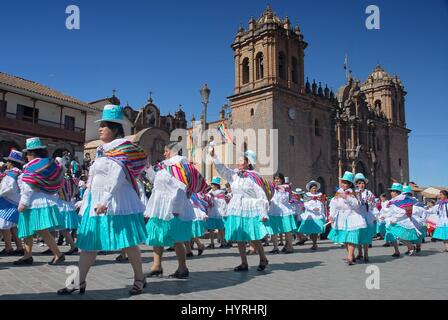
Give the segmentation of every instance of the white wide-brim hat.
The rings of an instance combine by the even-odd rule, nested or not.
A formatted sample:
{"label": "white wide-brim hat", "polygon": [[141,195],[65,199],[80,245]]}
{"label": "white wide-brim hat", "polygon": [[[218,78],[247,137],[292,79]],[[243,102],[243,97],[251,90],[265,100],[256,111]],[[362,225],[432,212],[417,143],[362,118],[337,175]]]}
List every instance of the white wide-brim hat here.
{"label": "white wide-brim hat", "polygon": [[320,190],[321,186],[322,185],[318,182],[313,180],[309,182],[308,182],[306,186],[306,190],[309,191],[310,191],[311,187],[314,185],[316,185],[318,190]]}

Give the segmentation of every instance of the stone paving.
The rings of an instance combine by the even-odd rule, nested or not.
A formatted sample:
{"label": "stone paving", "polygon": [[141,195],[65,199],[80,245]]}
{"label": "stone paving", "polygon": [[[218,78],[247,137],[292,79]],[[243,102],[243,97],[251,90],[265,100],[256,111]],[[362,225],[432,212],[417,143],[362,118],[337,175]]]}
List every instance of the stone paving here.
{"label": "stone paving", "polygon": [[[78,264],[79,255],[69,256],[63,265],[49,267],[47,263],[52,257],[39,254],[47,248],[35,246],[34,266],[16,267],[11,263],[19,257],[0,257],[0,300],[23,299],[70,299],[74,300],[111,299],[209,299],[213,300],[232,299],[255,299],[259,300],[276,299],[448,299],[448,253],[442,253],[443,243],[427,241],[423,246],[423,251],[416,256],[411,257],[404,255],[406,248],[401,246],[402,257],[397,259],[390,257],[394,249],[382,247],[383,241],[375,241],[374,246],[370,251],[370,262],[349,266],[344,263],[345,249],[326,241],[321,241],[316,252],[311,251],[309,243],[304,246],[296,246],[293,254],[268,255],[270,266],[263,272],[257,272],[258,256],[249,256],[250,270],[245,273],[235,273],[232,268],[240,263],[237,248],[206,250],[202,256],[188,259],[190,279],[184,280],[170,279],[166,276],[175,271],[177,264],[174,252],[165,253],[163,278],[150,278],[144,294],[136,297],[129,297],[127,292],[131,288],[133,277],[130,264],[114,262],[118,252],[98,256],[98,260],[88,275],[86,295],[82,296],[77,294],[67,297],[56,296],[55,291],[65,286],[66,266]],[[366,279],[371,275],[365,272],[369,265],[378,266],[380,273],[380,289],[366,289]],[[152,259],[152,251],[150,247],[142,246],[145,273],[149,270],[149,266]],[[266,251],[270,251],[273,247],[265,247]],[[63,251],[69,250],[63,246]]]}

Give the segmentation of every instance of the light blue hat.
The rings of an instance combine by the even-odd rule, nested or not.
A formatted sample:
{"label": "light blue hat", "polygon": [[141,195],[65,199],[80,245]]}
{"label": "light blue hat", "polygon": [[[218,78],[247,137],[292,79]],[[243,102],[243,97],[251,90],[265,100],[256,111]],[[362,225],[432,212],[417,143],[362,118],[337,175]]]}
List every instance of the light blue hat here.
{"label": "light blue hat", "polygon": [[34,137],[26,140],[26,149],[23,150],[23,152],[25,152],[38,149],[44,149],[48,148],[44,145],[42,143],[39,137]]}
{"label": "light blue hat", "polygon": [[358,180],[362,180],[363,181],[367,184],[368,183],[368,179],[365,177],[363,173],[357,173],[354,178],[354,180],[355,184],[356,184]]}
{"label": "light blue hat", "polygon": [[102,117],[100,120],[95,121],[96,123],[104,121],[117,123],[121,124],[125,124],[124,113],[122,107],[118,105],[105,105],[103,110]]}
{"label": "light blue hat", "polygon": [[403,192],[403,186],[399,183],[393,183],[391,187],[391,188],[388,189],[391,191],[396,191]]}
{"label": "light blue hat", "polygon": [[22,152],[15,150],[11,150],[11,151],[8,157],[4,157],[4,159],[8,161],[13,161],[24,165],[23,156]]}
{"label": "light blue hat", "polygon": [[255,165],[256,163],[256,159],[257,157],[255,152],[251,150],[247,150],[244,154],[244,156],[248,159],[250,164]]}
{"label": "light blue hat", "polygon": [[402,193],[408,193],[412,194],[413,190],[412,192],[412,187],[409,185],[405,185],[407,186],[403,186],[402,189]]}
{"label": "light blue hat", "polygon": [[347,181],[353,183],[354,183],[354,174],[352,172],[346,171],[343,176],[343,177],[338,180],[342,180]]}
{"label": "light blue hat", "polygon": [[221,183],[221,178],[219,177],[213,177],[212,180],[212,182],[210,183],[220,185]]}

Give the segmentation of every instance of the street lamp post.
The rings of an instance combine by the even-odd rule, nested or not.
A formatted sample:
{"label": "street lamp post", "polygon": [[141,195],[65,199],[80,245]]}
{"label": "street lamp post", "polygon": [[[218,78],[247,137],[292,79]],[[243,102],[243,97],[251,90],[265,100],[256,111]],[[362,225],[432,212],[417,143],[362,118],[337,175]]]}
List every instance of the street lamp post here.
{"label": "street lamp post", "polygon": [[[207,108],[211,91],[208,87],[207,84],[204,84],[200,91],[202,106],[201,125],[202,133],[203,135],[207,128]],[[204,178],[206,177],[206,160],[203,156],[201,165],[202,171]],[[206,147],[206,143],[201,137],[201,148],[202,152],[206,152],[205,147]]]}

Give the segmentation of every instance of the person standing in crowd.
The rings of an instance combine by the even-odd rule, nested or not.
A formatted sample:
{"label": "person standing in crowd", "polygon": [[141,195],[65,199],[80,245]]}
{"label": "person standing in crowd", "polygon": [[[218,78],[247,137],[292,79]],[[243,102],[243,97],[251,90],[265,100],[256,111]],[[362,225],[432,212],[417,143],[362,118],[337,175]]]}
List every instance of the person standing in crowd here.
{"label": "person standing in crowd", "polygon": [[428,217],[429,213],[424,207],[423,204],[418,201],[413,195],[411,186],[407,185],[403,187],[403,194],[412,198],[414,203],[412,207],[412,214],[411,219],[413,223],[417,228],[420,233],[420,238],[411,242],[416,246],[416,253],[419,253],[421,250],[421,245],[427,235],[426,225],[426,221]]}
{"label": "person standing in crowd", "polygon": [[419,240],[421,236],[421,233],[418,229],[418,227],[412,219],[412,212],[414,201],[412,198],[406,195],[402,194],[403,190],[403,186],[398,183],[394,183],[390,189],[392,198],[388,204],[389,213],[386,219],[387,226],[386,229],[386,240],[393,243],[395,252],[394,252],[393,257],[399,257],[400,253],[398,247],[398,241],[401,241],[406,246],[408,250],[406,254],[411,256],[415,254],[415,248],[412,242]]}
{"label": "person standing in crowd", "polygon": [[82,170],[83,168],[83,174],[88,174],[91,163],[91,158],[89,153],[85,153],[85,155],[83,161]]}
{"label": "person standing in crowd", "polygon": [[[23,255],[24,253],[22,242],[17,236],[17,226],[19,218],[19,212],[17,208],[20,200],[20,190],[18,184],[18,179],[22,172],[21,169],[24,162],[22,153],[16,150],[12,150],[8,157],[4,158],[6,162],[6,169],[5,174],[0,183],[0,231],[5,242],[5,248],[0,254],[1,255]],[[16,245],[16,250],[13,250],[12,245],[13,238]]]}
{"label": "person standing in crowd", "polygon": [[189,271],[186,264],[186,255],[184,242],[192,240],[192,221],[197,218],[190,200],[191,195],[195,193],[205,193],[207,189],[207,184],[202,176],[193,164],[188,163],[187,159],[181,156],[181,145],[177,142],[171,142],[165,146],[164,156],[166,160],[157,165],[150,167],[147,171],[147,176],[154,186],[144,215],[149,218],[147,225],[148,236],[146,242],[147,245],[154,247],[154,258],[149,277],[163,275],[162,258],[165,246],[174,246],[178,262],[178,269],[169,277],[184,279],[189,277]]}
{"label": "person standing in crowd", "polygon": [[274,191],[270,204],[268,213],[269,219],[269,226],[272,234],[271,239],[273,243],[273,250],[269,253],[276,254],[280,253],[278,246],[278,236],[281,234],[285,234],[285,245],[280,252],[287,254],[293,253],[293,245],[292,232],[297,231],[297,223],[295,217],[296,212],[293,204],[291,202],[291,192],[289,184],[285,184],[285,176],[281,173],[279,173],[274,176],[274,181],[272,188]]}
{"label": "person standing in crowd", "polygon": [[261,241],[269,232],[267,224],[269,218],[267,213],[269,206],[270,190],[269,185],[254,169],[256,158],[256,153],[248,149],[238,161],[238,170],[233,170],[228,168],[215,156],[213,148],[209,148],[209,153],[218,173],[231,184],[233,196],[227,207],[227,213],[225,221],[225,235],[226,241],[237,241],[241,260],[241,264],[233,269],[237,272],[248,271],[248,265],[245,242],[251,242],[260,257],[260,261],[257,270],[264,271],[268,263]]}
{"label": "person standing in crowd", "polygon": [[33,245],[33,236],[37,233],[41,236],[53,254],[53,259],[48,263],[51,265],[56,265],[65,261],[65,256],[59,251],[54,237],[50,234],[49,230],[57,228],[63,224],[57,203],[58,199],[57,194],[62,187],[63,183],[63,168],[49,157],[47,147],[42,144],[40,138],[35,137],[26,140],[26,149],[22,151],[25,152],[28,162],[24,167],[23,173],[19,178],[19,186],[21,190],[21,195],[19,203],[18,210],[20,212],[18,224],[18,238],[24,238],[24,256],[20,259],[14,262],[15,265],[33,265],[32,251]]}
{"label": "person standing in crowd", "polygon": [[214,231],[217,230],[218,232],[218,238],[221,244],[219,248],[225,248],[226,244],[224,238],[224,222],[223,220],[226,214],[227,207],[227,203],[225,197],[225,191],[221,189],[221,179],[218,177],[213,177],[211,184],[211,189],[208,194],[209,198],[210,196],[211,205],[206,223],[206,229],[209,231],[211,244],[206,248],[214,248]]}
{"label": "person standing in crowd", "polygon": [[120,106],[105,105],[99,128],[99,138],[104,144],[97,149],[95,162],[90,169],[88,187],[80,210],[83,216],[79,230],[77,246],[81,249],[79,264],[79,285],[63,288],[57,292],[61,295],[67,295],[79,290],[81,294],[85,292],[87,275],[97,256],[97,251],[112,251],[125,249],[134,272],[134,284],[128,294],[133,295],[141,294],[146,283],[143,273],[141,255],[139,246],[146,238],[146,233],[143,214],[144,207],[139,198],[136,179],[141,173],[145,166],[147,156],[141,148],[124,138],[123,124],[124,120],[123,110]]}
{"label": "person standing in crowd", "polygon": [[358,247],[358,254],[355,259],[359,260],[364,259],[364,263],[369,261],[368,254],[368,249],[372,244],[373,238],[376,233],[376,227],[375,216],[373,213],[375,206],[375,195],[369,190],[366,187],[368,180],[363,173],[357,173],[354,179],[356,186],[357,190],[356,191],[360,196],[360,203],[361,201],[360,212],[366,222],[367,228],[363,230],[362,241]]}
{"label": "person standing in crowd", "polygon": [[300,215],[300,219],[301,223],[298,232],[302,235],[309,235],[313,243],[311,250],[317,250],[318,247],[317,244],[318,235],[324,233],[325,229],[324,227],[326,219],[325,206],[325,196],[319,192],[321,186],[319,182],[313,180],[308,182],[306,186],[307,193],[305,194],[306,200],[304,204],[304,212]]}
{"label": "person standing in crowd", "polygon": [[[380,219],[382,209],[386,207],[388,202],[387,193],[382,193],[384,194],[381,194],[377,204],[375,212],[376,216],[377,226],[376,234],[378,235],[380,240],[383,240],[385,236],[386,230],[386,225],[385,221]],[[386,243],[382,246],[385,247],[390,245]]]}
{"label": "person standing in crowd", "polygon": [[70,250],[65,253],[65,255],[71,255],[78,252],[78,248],[77,248],[73,239],[70,232],[73,230],[77,230],[79,225],[79,221],[78,214],[75,207],[73,202],[77,187],[71,175],[70,171],[67,170],[65,160],[62,158],[57,157],[55,161],[62,166],[64,170],[64,174],[63,187],[59,191],[59,195],[58,204],[59,210],[63,224],[57,229],[62,236],[65,240],[70,246]]}
{"label": "person standing in crowd", "polygon": [[433,238],[438,239],[443,241],[445,246],[444,252],[448,252],[448,190],[442,190],[438,196],[439,200],[433,210],[437,215],[437,219],[436,228],[433,235]]}
{"label": "person standing in crowd", "polygon": [[360,195],[353,191],[354,184],[354,174],[347,171],[340,180],[340,188],[330,202],[330,221],[332,224],[332,229],[328,237],[331,240],[335,243],[342,243],[346,246],[347,252],[347,261],[348,265],[353,265],[357,263],[354,255],[355,246],[364,243],[362,237],[363,233],[362,229],[368,228],[366,222],[360,211]]}

